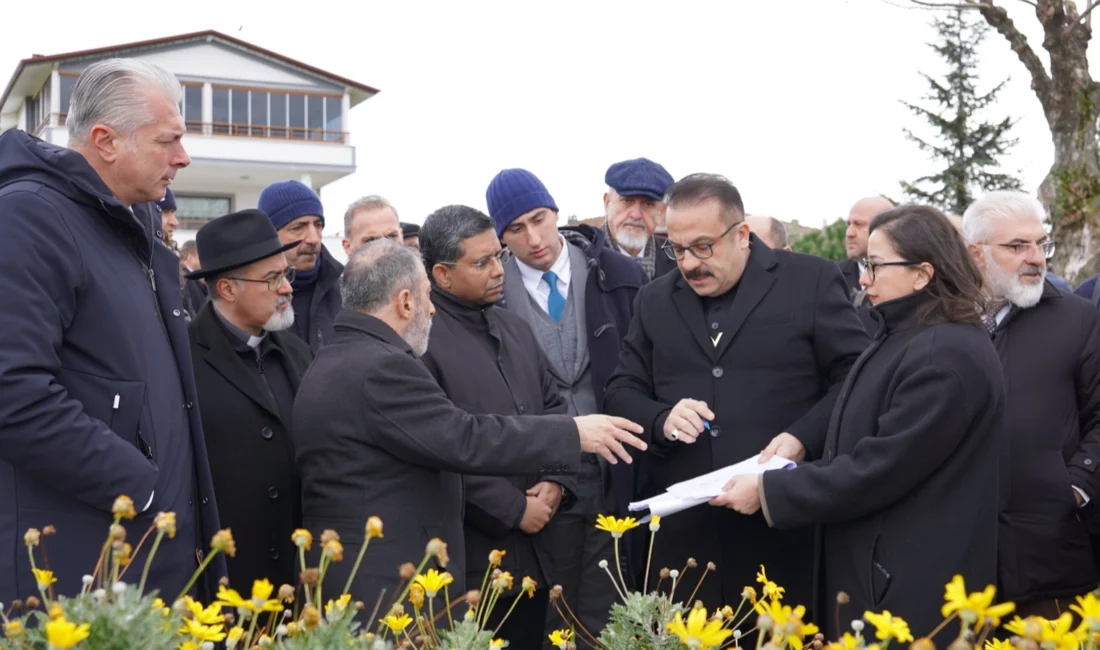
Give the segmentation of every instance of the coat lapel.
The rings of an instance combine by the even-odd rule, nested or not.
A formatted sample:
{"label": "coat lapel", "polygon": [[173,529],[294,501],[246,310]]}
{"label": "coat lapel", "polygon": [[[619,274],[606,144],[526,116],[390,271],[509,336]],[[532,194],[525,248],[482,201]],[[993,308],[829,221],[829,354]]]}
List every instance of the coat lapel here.
{"label": "coat lapel", "polygon": [[[244,362],[228,340],[220,324],[216,322],[218,316],[212,303],[208,303],[198,317],[198,343],[204,350],[204,360],[230,384],[261,407],[268,411],[276,418],[281,420],[278,409],[268,392],[249,371]],[[296,373],[287,373],[292,376]]]}
{"label": "coat lapel", "polygon": [[777,264],[774,253],[752,234],[751,239],[751,251],[745,270],[739,283],[737,293],[730,310],[729,323],[723,330],[723,335],[717,346],[716,358],[720,358],[724,354],[751,313],[771,288],[775,280],[769,270]]}
{"label": "coat lapel", "polygon": [[692,334],[697,343],[710,358],[715,358],[715,346],[708,340],[705,316],[700,298],[686,283],[682,277],[676,280],[676,287],[672,295],[674,303],[687,328]]}

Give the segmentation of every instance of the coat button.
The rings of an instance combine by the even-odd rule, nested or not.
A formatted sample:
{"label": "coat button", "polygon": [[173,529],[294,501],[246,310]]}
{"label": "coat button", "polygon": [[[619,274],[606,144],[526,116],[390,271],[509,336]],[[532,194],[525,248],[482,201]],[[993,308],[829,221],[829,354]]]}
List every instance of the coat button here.
{"label": "coat button", "polygon": [[270,550],[270,556],[272,560],[278,560],[280,556],[280,554],[278,550],[274,548],[273,548],[271,549]]}
{"label": "coat button", "polygon": [[267,440],[272,439],[273,435],[272,429],[268,427],[264,427],[261,432],[261,437]]}
{"label": "coat button", "polygon": [[720,427],[716,426],[711,426],[710,431],[710,435],[714,438],[718,437],[721,433],[721,431]]}
{"label": "coat button", "polygon": [[717,322],[712,322],[711,325],[711,329],[713,330],[717,330],[719,327],[719,323]]}
{"label": "coat button", "polygon": [[268,491],[268,494],[271,499],[277,499],[279,495],[278,489],[275,487],[270,487]]}
{"label": "coat button", "polygon": [[185,408],[189,410],[193,408],[193,402],[189,401],[185,404]]}
{"label": "coat button", "polygon": [[1086,465],[1090,465],[1092,464],[1092,460],[1087,458],[1084,460],[1084,464]]}
{"label": "coat button", "polygon": [[174,317],[178,317],[181,315],[181,311],[178,309],[174,309],[173,311],[173,315]]}
{"label": "coat button", "polygon": [[526,408],[525,406],[521,404],[518,408],[519,413],[523,414],[524,413],[526,412]]}
{"label": "coat button", "polygon": [[720,367],[714,367],[712,370],[712,375],[716,378],[721,378],[724,374],[724,369]]}
{"label": "coat button", "polygon": [[201,501],[203,505],[207,505],[209,501],[210,500],[206,497],[203,497]]}

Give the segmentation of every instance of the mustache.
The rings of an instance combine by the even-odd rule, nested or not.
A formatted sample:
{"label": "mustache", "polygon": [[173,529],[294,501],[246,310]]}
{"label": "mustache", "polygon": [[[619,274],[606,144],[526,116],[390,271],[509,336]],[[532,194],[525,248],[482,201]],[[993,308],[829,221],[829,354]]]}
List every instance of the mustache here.
{"label": "mustache", "polygon": [[699,279],[707,277],[714,277],[711,273],[701,268],[698,268],[691,271],[684,273],[684,277],[689,280],[695,279]]}
{"label": "mustache", "polygon": [[310,254],[318,254],[320,251],[320,245],[303,244],[298,247],[297,251],[297,255]]}
{"label": "mustache", "polygon": [[1027,265],[1023,267],[1019,273],[1019,275],[1028,275],[1033,274],[1037,275],[1042,273],[1044,267],[1037,265]]}
{"label": "mustache", "polygon": [[292,302],[291,297],[287,296],[280,296],[275,303],[275,307],[278,308],[284,305]]}

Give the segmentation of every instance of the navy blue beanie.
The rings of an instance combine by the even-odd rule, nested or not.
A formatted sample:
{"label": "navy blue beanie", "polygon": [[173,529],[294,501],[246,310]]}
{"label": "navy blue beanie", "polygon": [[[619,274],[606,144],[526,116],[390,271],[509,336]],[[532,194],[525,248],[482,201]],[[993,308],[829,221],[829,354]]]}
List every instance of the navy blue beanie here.
{"label": "navy blue beanie", "polygon": [[173,193],[170,188],[166,188],[166,194],[157,204],[161,211],[173,210],[177,210],[177,204]]}
{"label": "navy blue beanie", "polygon": [[289,180],[271,184],[261,192],[257,208],[267,214],[276,230],[280,230],[291,222],[303,216],[319,216],[324,221],[323,208],[318,195],[310,188],[299,181]]}
{"label": "navy blue beanie", "polygon": [[531,172],[521,169],[507,169],[500,172],[491,182],[486,192],[486,199],[490,216],[496,224],[496,232],[498,236],[516,219],[526,213],[539,208],[547,208],[557,212],[558,207],[542,182]]}

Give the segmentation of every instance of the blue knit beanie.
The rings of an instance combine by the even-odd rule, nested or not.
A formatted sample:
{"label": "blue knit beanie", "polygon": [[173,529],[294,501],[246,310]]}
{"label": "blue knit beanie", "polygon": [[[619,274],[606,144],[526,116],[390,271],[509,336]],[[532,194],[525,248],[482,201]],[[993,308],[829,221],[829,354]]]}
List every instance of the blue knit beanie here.
{"label": "blue knit beanie", "polygon": [[539,208],[547,208],[557,212],[558,207],[542,182],[531,172],[521,169],[507,169],[500,172],[491,182],[486,192],[486,198],[489,214],[496,224],[496,231],[498,236],[516,219],[526,213]]}
{"label": "blue knit beanie", "polygon": [[271,184],[261,192],[258,202],[258,208],[268,215],[276,230],[280,230],[291,222],[303,216],[316,216],[321,217],[323,226],[324,218],[322,204],[317,194],[310,188],[298,181],[288,180]]}

